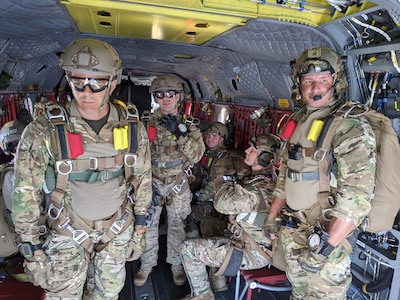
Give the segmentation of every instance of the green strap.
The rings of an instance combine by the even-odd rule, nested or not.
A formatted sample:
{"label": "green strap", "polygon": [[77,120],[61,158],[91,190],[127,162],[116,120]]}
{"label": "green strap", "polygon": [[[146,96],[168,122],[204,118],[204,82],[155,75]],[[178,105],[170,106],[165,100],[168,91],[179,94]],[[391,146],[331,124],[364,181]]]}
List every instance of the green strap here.
{"label": "green strap", "polygon": [[89,183],[92,183],[96,181],[103,181],[115,178],[121,176],[124,172],[124,168],[120,168],[119,170],[115,171],[110,171],[106,170],[98,171],[89,170],[81,172],[75,173],[70,173],[69,178],[69,180],[74,181],[85,181]]}

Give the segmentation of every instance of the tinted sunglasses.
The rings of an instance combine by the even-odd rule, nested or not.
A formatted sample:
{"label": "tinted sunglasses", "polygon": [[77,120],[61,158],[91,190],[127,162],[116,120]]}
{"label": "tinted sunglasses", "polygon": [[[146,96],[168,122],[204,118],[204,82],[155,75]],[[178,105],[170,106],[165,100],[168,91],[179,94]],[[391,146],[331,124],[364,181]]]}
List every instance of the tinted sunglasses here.
{"label": "tinted sunglasses", "polygon": [[109,84],[109,78],[92,78],[72,77],[68,77],[68,80],[72,88],[76,90],[76,91],[83,92],[86,86],[88,86],[93,93],[101,92],[107,88]]}
{"label": "tinted sunglasses", "polygon": [[172,90],[164,92],[160,91],[154,92],[154,97],[158,99],[162,99],[166,97],[168,98],[172,98],[174,96],[178,93],[178,91]]}

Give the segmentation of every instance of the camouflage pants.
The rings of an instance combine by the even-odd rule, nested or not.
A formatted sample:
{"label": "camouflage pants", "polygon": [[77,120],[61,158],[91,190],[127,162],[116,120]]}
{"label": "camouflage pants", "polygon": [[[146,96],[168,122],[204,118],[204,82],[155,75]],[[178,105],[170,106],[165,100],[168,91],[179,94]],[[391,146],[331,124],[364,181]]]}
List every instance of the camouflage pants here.
{"label": "camouflage pants", "polygon": [[[182,241],[186,238],[185,225],[185,221],[191,210],[190,204],[192,196],[188,183],[183,186],[181,192],[177,194],[172,189],[175,183],[162,185],[160,181],[153,179],[156,184],[161,197],[172,197],[172,203],[165,206],[167,214],[167,222],[168,226],[167,233],[167,263],[174,265],[181,265],[180,248]],[[159,246],[159,225],[162,208],[163,207],[157,206],[154,215],[153,213],[152,225],[147,229],[146,236],[146,247],[141,257],[141,265],[146,268],[150,268],[157,265]]]}
{"label": "camouflage pants", "polygon": [[[230,239],[215,237],[216,238],[202,239],[188,239],[183,242],[181,250],[181,255],[183,264],[193,295],[203,294],[210,289],[210,284],[208,279],[207,266],[219,268],[227,256],[228,251],[231,246]],[[244,251],[241,265],[241,269],[249,270],[263,268],[270,263],[257,251]]]}
{"label": "camouflage pants", "polygon": [[188,216],[187,221],[188,224],[199,224],[200,233],[203,238],[206,238],[216,236],[224,236],[224,231],[227,227],[228,220],[225,216],[217,212],[213,206],[213,202],[209,201],[199,201],[191,204],[192,213]]}
{"label": "camouflage pants", "polygon": [[303,229],[290,229],[282,228],[282,243],[287,263],[287,275],[292,285],[292,294],[291,299],[305,299],[310,300],[325,299],[346,300],[346,292],[350,285],[351,281],[350,265],[351,261],[349,255],[340,243],[322,265],[318,260],[313,260],[313,256],[309,256],[307,266],[322,268],[317,272],[313,272],[306,269],[300,265],[299,261],[303,260],[300,256],[311,252],[306,248],[307,232]]}
{"label": "camouflage pants", "polygon": [[[45,300],[75,300],[82,299],[84,293],[84,299],[91,299],[96,300],[105,299],[109,300],[114,299],[116,300],[125,283],[125,256],[128,243],[132,235],[133,229],[131,225],[129,228],[112,239],[102,251],[96,253],[91,262],[91,272],[87,272],[89,263],[85,257],[85,250],[70,237],[52,233],[44,244],[45,254],[33,261],[25,262],[24,266],[30,279],[37,285],[39,285],[46,290]],[[102,232],[95,231],[89,236],[93,241],[97,241]]]}

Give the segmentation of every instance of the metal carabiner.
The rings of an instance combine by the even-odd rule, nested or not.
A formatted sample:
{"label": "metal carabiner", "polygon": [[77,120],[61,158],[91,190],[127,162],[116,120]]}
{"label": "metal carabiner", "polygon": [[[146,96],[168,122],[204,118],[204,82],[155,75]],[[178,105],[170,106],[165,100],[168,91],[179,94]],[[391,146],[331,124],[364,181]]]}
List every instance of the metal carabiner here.
{"label": "metal carabiner", "polygon": [[[64,209],[64,205],[63,204],[61,208],[56,207],[52,202],[49,206],[48,211],[48,216],[51,220],[55,220],[58,219],[63,209]],[[52,212],[55,211],[55,213]]]}

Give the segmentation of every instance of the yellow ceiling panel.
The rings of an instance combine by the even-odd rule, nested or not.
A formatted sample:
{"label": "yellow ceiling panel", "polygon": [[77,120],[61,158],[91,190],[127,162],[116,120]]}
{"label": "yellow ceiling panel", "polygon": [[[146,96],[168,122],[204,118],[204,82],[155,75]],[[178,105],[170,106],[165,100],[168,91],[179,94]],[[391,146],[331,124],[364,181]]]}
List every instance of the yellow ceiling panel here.
{"label": "yellow ceiling panel", "polygon": [[247,18],[243,17],[226,15],[219,15],[204,11],[180,9],[176,8],[156,6],[151,6],[134,3],[125,3],[109,1],[74,1],[62,1],[68,10],[80,31],[86,33],[91,33],[116,36],[121,36],[141,38],[156,39],[186,43],[201,44],[222,33],[236,26],[245,24]]}
{"label": "yellow ceiling panel", "polygon": [[[267,18],[317,26],[345,15],[346,11],[341,12],[337,11],[326,0],[310,0],[306,1],[288,0],[266,0],[262,1],[240,0],[159,0],[153,1],[147,0],[137,1],[127,0],[123,1],[111,0],[62,0],[61,3],[65,5],[80,31],[84,33],[92,33],[106,35],[151,39],[155,39],[185,43],[202,44],[216,36],[236,26],[244,25],[249,18]],[[360,6],[353,5],[347,8],[347,13],[360,11],[376,5],[366,1]]]}

